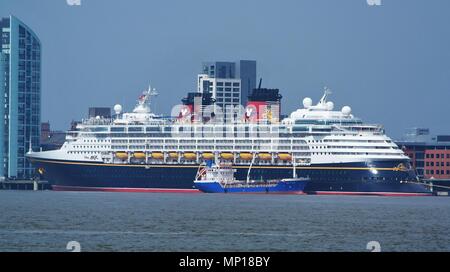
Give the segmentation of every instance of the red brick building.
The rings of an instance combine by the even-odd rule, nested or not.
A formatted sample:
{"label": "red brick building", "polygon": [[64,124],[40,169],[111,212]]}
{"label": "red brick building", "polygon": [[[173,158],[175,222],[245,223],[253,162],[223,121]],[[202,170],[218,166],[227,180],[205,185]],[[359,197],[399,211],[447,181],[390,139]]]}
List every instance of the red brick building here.
{"label": "red brick building", "polygon": [[425,141],[421,142],[417,141],[401,141],[397,143],[411,159],[412,165],[417,171],[419,177],[427,179],[450,179],[450,135],[441,135],[431,139],[431,141]]}
{"label": "red brick building", "polygon": [[447,149],[429,149],[425,150],[425,158],[424,173],[424,177],[428,179],[430,178],[443,179],[450,179],[450,143]]}

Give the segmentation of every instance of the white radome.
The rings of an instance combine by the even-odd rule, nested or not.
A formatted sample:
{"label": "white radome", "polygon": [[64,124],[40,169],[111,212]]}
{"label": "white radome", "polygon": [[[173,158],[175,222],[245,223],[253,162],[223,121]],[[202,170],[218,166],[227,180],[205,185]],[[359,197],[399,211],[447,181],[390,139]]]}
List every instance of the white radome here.
{"label": "white radome", "polygon": [[116,104],[113,109],[115,110],[113,111],[117,114],[120,114],[122,111],[122,106],[120,104]]}
{"label": "white radome", "polygon": [[341,111],[343,114],[343,115],[348,116],[350,115],[351,111],[351,107],[347,106],[344,106]]}
{"label": "white radome", "polygon": [[306,107],[306,109],[310,107],[311,107],[313,102],[311,98],[307,97],[303,99],[303,105],[305,109]]}
{"label": "white radome", "polygon": [[326,103],[326,106],[328,111],[332,111],[334,108],[334,103],[330,101]]}

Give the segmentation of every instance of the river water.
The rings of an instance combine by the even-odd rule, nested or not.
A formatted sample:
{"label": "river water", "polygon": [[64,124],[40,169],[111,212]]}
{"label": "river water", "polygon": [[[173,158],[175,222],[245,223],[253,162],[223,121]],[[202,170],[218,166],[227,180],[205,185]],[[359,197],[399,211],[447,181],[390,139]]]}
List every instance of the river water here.
{"label": "river water", "polygon": [[67,251],[66,246],[71,240],[80,245],[82,251],[368,251],[367,243],[374,240],[382,251],[450,251],[450,197],[388,197],[346,196],[246,195],[214,194],[134,193],[59,192],[49,191],[0,191],[0,251]]}

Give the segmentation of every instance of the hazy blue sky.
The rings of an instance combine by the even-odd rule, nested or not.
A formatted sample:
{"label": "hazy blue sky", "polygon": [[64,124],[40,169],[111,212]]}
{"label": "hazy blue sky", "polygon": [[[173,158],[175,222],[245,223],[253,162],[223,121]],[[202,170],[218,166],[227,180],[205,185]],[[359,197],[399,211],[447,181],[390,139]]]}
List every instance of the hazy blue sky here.
{"label": "hazy blue sky", "polygon": [[406,128],[417,126],[431,127],[433,134],[450,132],[450,0],[382,0],[382,6],[369,6],[365,0],[295,0],[283,1],[237,0],[218,1],[182,0],[81,0],[81,6],[68,6],[65,0],[0,0],[0,16],[15,15],[35,31],[43,43],[42,121],[50,120],[53,129],[66,129],[72,119],[80,119],[87,115],[88,106],[111,106],[118,102],[130,111],[141,91],[150,83],[161,93],[154,103],[154,110],[159,113],[169,113],[172,106],[178,103],[187,91],[195,90],[196,76],[200,70],[202,61],[219,60],[255,59],[258,63],[258,76],[263,78],[263,86],[280,88],[284,97],[283,109],[286,114],[300,106],[303,97],[310,96],[317,102],[325,85],[333,90],[332,99],[339,108],[347,104],[351,106],[354,114],[369,122],[384,124],[389,134],[394,137],[400,137]]}

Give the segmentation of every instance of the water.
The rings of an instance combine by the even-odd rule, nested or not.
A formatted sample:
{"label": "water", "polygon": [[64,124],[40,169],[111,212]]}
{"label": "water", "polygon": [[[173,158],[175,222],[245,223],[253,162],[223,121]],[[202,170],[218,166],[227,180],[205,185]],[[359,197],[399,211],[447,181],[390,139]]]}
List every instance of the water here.
{"label": "water", "polygon": [[66,251],[68,241],[78,241],[82,251],[366,251],[368,241],[379,241],[382,251],[450,251],[450,197],[373,197],[333,196],[253,195],[198,194],[114,193],[31,191],[0,191],[0,251]]}

